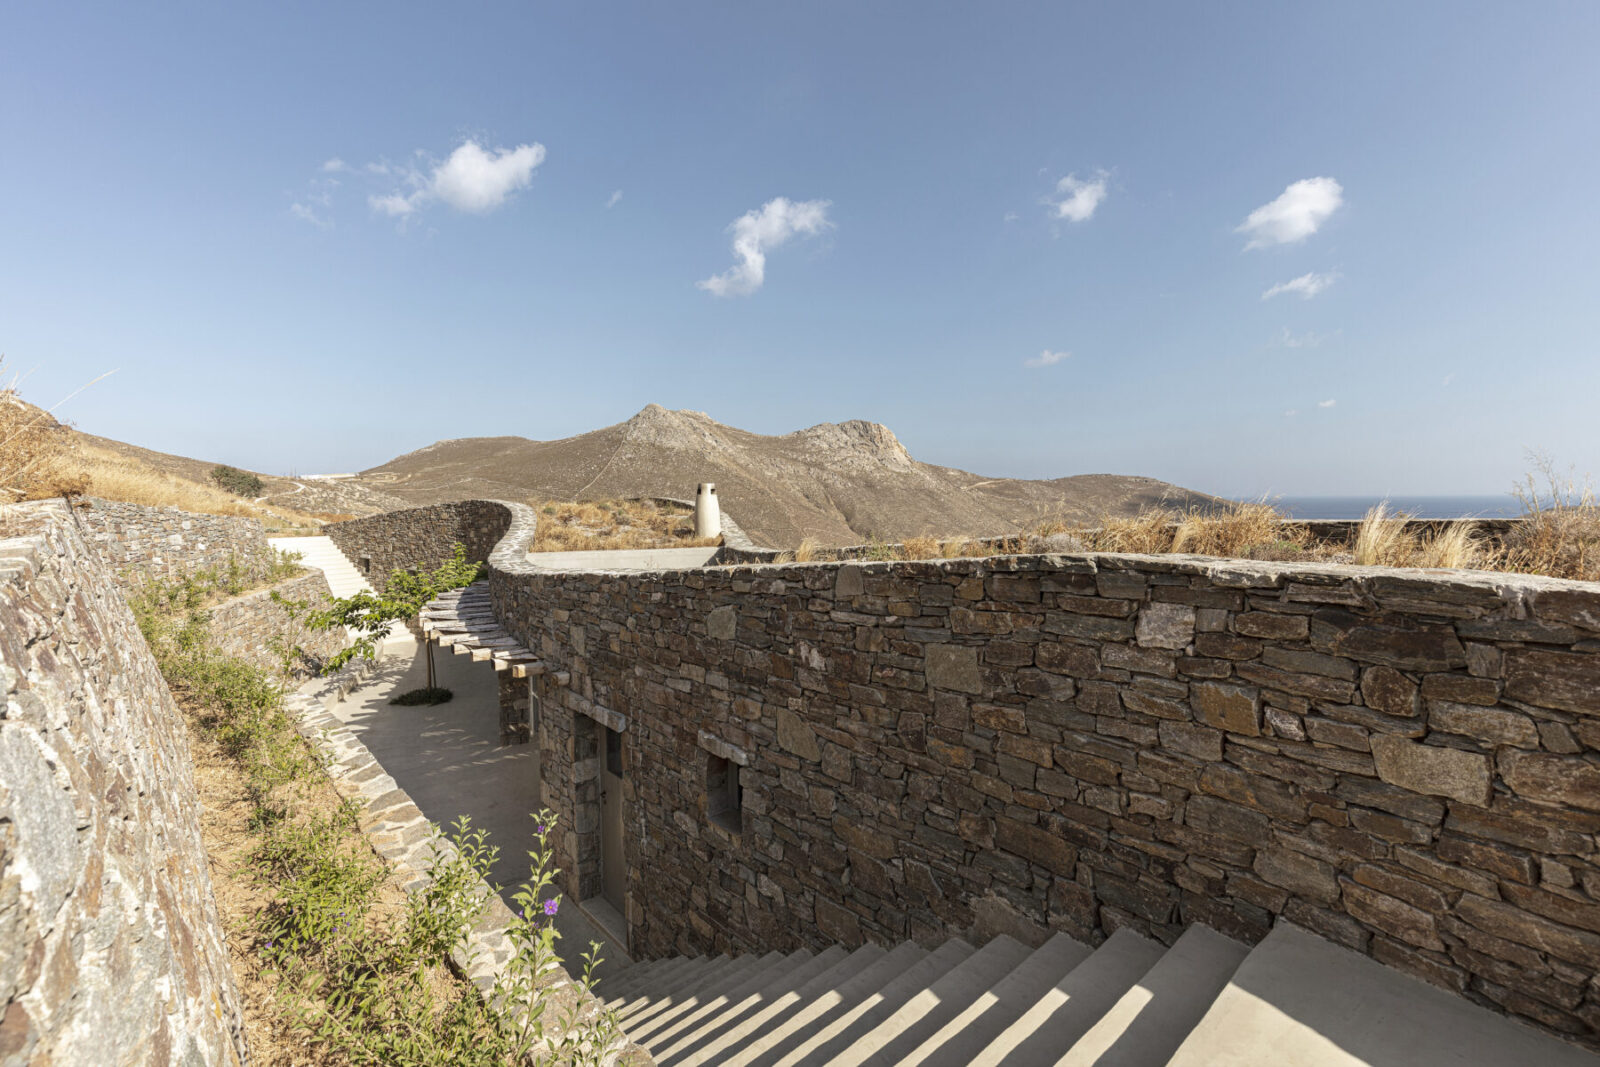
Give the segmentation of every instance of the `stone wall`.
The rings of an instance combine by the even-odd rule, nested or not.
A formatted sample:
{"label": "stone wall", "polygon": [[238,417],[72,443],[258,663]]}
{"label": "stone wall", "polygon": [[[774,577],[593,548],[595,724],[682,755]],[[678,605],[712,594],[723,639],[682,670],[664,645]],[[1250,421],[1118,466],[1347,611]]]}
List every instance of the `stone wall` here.
{"label": "stone wall", "polygon": [[60,504],[31,510],[8,509],[8,520],[27,513],[41,526],[37,533],[0,542],[0,670],[6,685],[6,708],[0,729],[0,1065],[235,1064],[245,1055],[239,1005],[216,912],[183,721],[105,562],[87,545]]}
{"label": "stone wall", "polygon": [[234,562],[250,576],[261,576],[272,555],[262,524],[257,519],[193,513],[173,508],[149,507],[88,497],[74,509],[84,533],[117,572],[142,572],[158,578],[170,578],[201,569],[225,569]]}
{"label": "stone wall", "polygon": [[[1105,555],[740,567],[648,574],[543,574],[524,562],[537,517],[520,505],[486,503],[472,512],[506,537],[490,554],[490,587],[500,625],[549,665],[534,687],[545,801],[563,820],[557,856],[568,893],[599,893],[599,778],[606,728],[622,733],[629,940],[637,956],[987,936],[1002,931],[1036,942],[1057,929],[1093,941],[1126,924],[1169,942],[1194,921],[1253,942],[1281,916],[1441,986],[1600,1048],[1600,586],[1512,575]],[[714,819],[714,786],[733,772],[742,788],[738,811]]]}
{"label": "stone wall", "polygon": [[505,506],[491,501],[465,501],[403,510],[327,525],[323,531],[379,592],[384,591],[391,570],[432,569],[451,557],[455,543],[465,544],[469,561],[486,561],[506,528]]}
{"label": "stone wall", "polygon": [[218,651],[270,670],[280,670],[287,661],[290,674],[301,679],[318,674],[326,661],[346,645],[344,630],[313,631],[291,616],[284,606],[273,599],[274,592],[285,600],[302,602],[306,611],[327,607],[332,595],[322,571],[312,571],[273,586],[229,600],[210,609],[210,630]]}

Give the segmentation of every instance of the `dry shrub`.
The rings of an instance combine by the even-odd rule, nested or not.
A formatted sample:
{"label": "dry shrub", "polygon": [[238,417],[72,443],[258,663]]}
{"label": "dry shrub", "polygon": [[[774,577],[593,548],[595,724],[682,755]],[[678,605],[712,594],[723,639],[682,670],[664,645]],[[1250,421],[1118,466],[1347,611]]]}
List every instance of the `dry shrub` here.
{"label": "dry shrub", "polygon": [[802,539],[801,544],[794,550],[793,557],[794,561],[799,563],[822,562],[832,561],[833,553],[826,551],[816,539],[808,536]]}
{"label": "dry shrub", "polygon": [[963,534],[941,541],[939,548],[941,558],[960,558],[967,555],[972,545],[971,539]]}
{"label": "dry shrub", "polygon": [[79,495],[87,489],[87,481],[73,468],[71,432],[48,412],[20,399],[14,384],[0,389],[0,499],[7,501],[42,499],[47,497]]}
{"label": "dry shrub", "polygon": [[1180,518],[1174,531],[1171,551],[1219,557],[1249,557],[1264,547],[1300,547],[1305,535],[1302,529],[1283,526],[1284,515],[1265,501],[1256,501],[1219,511],[1190,510]]}
{"label": "dry shrub", "polygon": [[900,557],[909,560],[920,560],[944,558],[941,542],[936,538],[931,536],[919,536],[906,539],[901,548]]}
{"label": "dry shrub", "polygon": [[642,500],[606,500],[576,502],[532,501],[540,516],[532,552],[616,550],[712,546],[720,543],[720,539],[696,539],[693,535],[693,511],[683,506]]}
{"label": "dry shrub", "polygon": [[1130,518],[1104,518],[1098,528],[1079,531],[1078,536],[1090,551],[1147,554],[1158,554],[1171,552],[1178,517],[1175,512],[1159,509],[1150,509]]}
{"label": "dry shrub", "polygon": [[1590,481],[1556,471],[1550,458],[1536,453],[1531,457],[1535,468],[1514,491],[1525,512],[1521,521],[1505,536],[1498,563],[1501,569],[1586,581],[1600,581],[1600,505]]}

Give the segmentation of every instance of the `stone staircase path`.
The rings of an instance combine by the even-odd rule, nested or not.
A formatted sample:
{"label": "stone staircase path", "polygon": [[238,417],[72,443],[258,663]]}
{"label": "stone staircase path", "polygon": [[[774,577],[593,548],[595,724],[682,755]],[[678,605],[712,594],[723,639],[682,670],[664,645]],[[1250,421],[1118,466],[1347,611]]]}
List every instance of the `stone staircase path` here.
{"label": "stone staircase path", "polygon": [[1094,950],[1060,933],[1033,950],[1002,934],[978,949],[955,939],[930,952],[913,944],[728,957],[674,958],[637,965],[601,992],[630,1040],[669,1067],[716,1064],[731,1067],[969,1067],[1161,1067],[1354,1067],[1359,1064],[1433,1067],[1513,1064],[1600,1067],[1600,1057],[1402,974],[1285,922],[1253,949],[1201,925],[1191,926],[1170,948],[1123,928]]}
{"label": "stone staircase path", "polygon": [[[374,588],[360,571],[327,536],[268,538],[269,545],[276,550],[300,554],[300,565],[321,570],[334,596],[340,598],[352,596],[359,592],[375,593]],[[380,647],[390,653],[402,653],[416,644],[415,639],[404,627],[392,624]]]}

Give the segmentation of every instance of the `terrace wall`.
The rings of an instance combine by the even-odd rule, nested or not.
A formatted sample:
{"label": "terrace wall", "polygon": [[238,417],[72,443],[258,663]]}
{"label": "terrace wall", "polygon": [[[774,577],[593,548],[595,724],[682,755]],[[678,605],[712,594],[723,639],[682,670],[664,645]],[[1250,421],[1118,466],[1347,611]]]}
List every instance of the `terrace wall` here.
{"label": "terrace wall", "polygon": [[110,568],[84,540],[62,506],[6,508],[8,522],[32,521],[36,532],[0,542],[0,669],[7,697],[0,723],[0,1064],[237,1064],[245,1055],[239,1002],[217,917],[183,720],[139,631]]}
{"label": "terrace wall", "polygon": [[[533,573],[522,557],[536,518],[526,507],[479,502],[462,510],[506,534],[491,554],[491,590],[500,624],[550,665],[535,687],[546,801],[564,820],[559,856],[570,893],[597,892],[599,725],[623,730],[626,777],[627,925],[637,956],[1013,934],[1035,942],[1057,929],[1093,941],[1126,924],[1170,942],[1193,921],[1253,942],[1281,916],[1471,998],[1600,1047],[1600,586],[1520,576],[1105,555],[715,568],[666,574]],[[709,818],[707,784],[713,757],[739,765],[744,798],[736,832]]]}
{"label": "terrace wall", "polygon": [[117,572],[141,572],[164,579],[203,569],[225,569],[233,562],[254,578],[263,574],[273,555],[259,519],[192,513],[169,507],[151,507],[89,497],[74,509],[84,535]]}

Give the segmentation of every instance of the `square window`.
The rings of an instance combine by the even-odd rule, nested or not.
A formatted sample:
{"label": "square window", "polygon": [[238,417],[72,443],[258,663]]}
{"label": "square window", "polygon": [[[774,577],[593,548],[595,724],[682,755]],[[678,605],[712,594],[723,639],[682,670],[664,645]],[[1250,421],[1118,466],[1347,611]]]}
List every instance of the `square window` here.
{"label": "square window", "polygon": [[707,754],[707,814],[712,823],[731,833],[740,833],[742,829],[742,790],[739,778],[739,766],[724,758]]}

